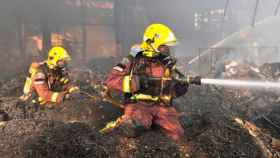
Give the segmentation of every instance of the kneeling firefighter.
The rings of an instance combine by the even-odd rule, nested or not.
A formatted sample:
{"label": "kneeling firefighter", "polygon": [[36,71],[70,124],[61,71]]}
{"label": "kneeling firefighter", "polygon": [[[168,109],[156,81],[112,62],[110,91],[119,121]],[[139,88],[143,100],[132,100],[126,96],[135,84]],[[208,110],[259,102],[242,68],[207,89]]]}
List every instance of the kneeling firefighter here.
{"label": "kneeling firefighter", "polygon": [[177,41],[175,36],[169,27],[162,24],[152,24],[145,29],[142,45],[134,45],[131,49],[130,55],[124,58],[120,63],[113,67],[106,80],[105,85],[109,89],[120,91],[124,94],[124,103],[125,107],[124,111],[124,115],[120,117],[117,121],[119,124],[119,128],[129,136],[137,136],[141,131],[149,129],[153,123],[160,126],[167,135],[172,139],[176,141],[181,137],[184,131],[179,121],[179,114],[172,105],[172,100],[183,95],[187,92],[189,84],[201,85],[201,79],[199,76],[195,77],[186,77],[176,69],[176,59],[170,54],[170,47],[175,45]]}
{"label": "kneeling firefighter", "polygon": [[67,69],[67,62],[71,60],[71,58],[66,50],[62,47],[54,47],[49,51],[47,60],[42,62],[36,62],[32,63],[29,69],[29,75],[26,79],[23,92],[25,93],[19,98],[24,101],[31,99],[33,103],[37,103],[38,104],[43,105],[51,103],[60,103],[66,99],[71,98],[71,94],[78,91],[80,89],[77,87],[72,85],[69,77],[69,73]]}

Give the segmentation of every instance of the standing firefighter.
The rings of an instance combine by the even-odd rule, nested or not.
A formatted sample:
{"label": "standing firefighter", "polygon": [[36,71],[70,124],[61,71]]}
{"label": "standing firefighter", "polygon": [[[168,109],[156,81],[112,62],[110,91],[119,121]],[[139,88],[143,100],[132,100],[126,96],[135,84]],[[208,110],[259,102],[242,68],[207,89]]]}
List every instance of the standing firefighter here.
{"label": "standing firefighter", "polygon": [[140,131],[146,130],[150,128],[152,124],[156,124],[160,126],[167,135],[176,142],[184,132],[182,127],[179,122],[179,114],[173,106],[172,108],[172,99],[184,95],[187,91],[189,84],[196,84],[200,85],[200,77],[186,77],[176,69],[176,59],[170,55],[170,47],[175,45],[177,40],[173,32],[166,26],[162,24],[151,24],[145,31],[142,44],[133,46],[129,56],[125,58],[118,64],[114,66],[105,83],[108,89],[120,91],[124,94],[125,99],[124,100],[125,108],[123,116],[116,121],[120,124],[119,128],[128,136],[132,137],[138,135]]}
{"label": "standing firefighter", "polygon": [[23,92],[25,93],[20,98],[24,101],[31,99],[33,99],[32,101],[41,105],[52,103],[61,103],[65,99],[70,98],[71,94],[72,93],[78,90],[78,87],[72,86],[70,82],[69,75],[67,68],[67,62],[71,60],[71,59],[68,53],[64,48],[60,47],[53,47],[48,54],[48,59],[45,61],[37,63],[32,63],[29,69],[29,75],[26,80]]}

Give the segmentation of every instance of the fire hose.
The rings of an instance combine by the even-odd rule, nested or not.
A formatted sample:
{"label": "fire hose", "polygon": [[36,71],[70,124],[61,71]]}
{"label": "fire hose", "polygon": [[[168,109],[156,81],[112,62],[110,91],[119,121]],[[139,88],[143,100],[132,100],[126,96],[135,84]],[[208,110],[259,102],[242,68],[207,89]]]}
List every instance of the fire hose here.
{"label": "fire hose", "polygon": [[[108,91],[106,92],[102,92],[100,96],[97,95],[93,95],[89,93],[84,91],[80,91],[80,94],[84,95],[90,98],[95,101],[104,101],[109,103],[115,107],[122,109],[124,109],[124,105],[117,101],[113,99],[111,95],[110,95]],[[121,123],[121,119],[119,117],[117,120],[113,121],[111,121],[105,125],[106,126],[98,131],[102,134],[105,134],[110,132],[114,129],[118,127]],[[103,85],[102,87],[104,88]]]}
{"label": "fire hose", "polygon": [[84,95],[94,100],[95,101],[97,101],[98,100],[107,102],[118,108],[123,109],[124,109],[124,105],[113,99],[109,93],[105,94],[107,95],[99,96],[93,95],[89,93],[84,91],[80,91],[80,94]]}
{"label": "fire hose", "polygon": [[[97,80],[92,80],[91,83],[92,87],[99,87],[96,89],[99,89],[100,93],[99,95],[94,95],[84,91],[80,91],[80,94],[84,95],[94,100],[95,101],[102,101],[107,102],[118,108],[123,109],[124,109],[125,106],[121,103],[116,100],[110,95],[110,90],[105,86],[101,84],[103,83]],[[156,78],[158,77],[149,77],[149,80],[155,80],[166,81],[170,81],[174,80],[174,78],[166,77]],[[194,79],[196,79],[195,77],[193,78],[191,78],[191,82],[193,82],[193,84],[200,84],[200,80],[201,78],[199,76],[197,83],[196,83]],[[185,78],[182,80],[179,81],[187,82],[190,80],[186,78]],[[179,80],[178,78],[177,80]]]}

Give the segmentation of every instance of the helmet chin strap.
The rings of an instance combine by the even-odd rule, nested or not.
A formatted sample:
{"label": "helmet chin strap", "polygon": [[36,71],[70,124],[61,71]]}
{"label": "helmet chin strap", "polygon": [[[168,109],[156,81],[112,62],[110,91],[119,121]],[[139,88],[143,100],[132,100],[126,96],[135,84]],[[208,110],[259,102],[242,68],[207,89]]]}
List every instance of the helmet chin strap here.
{"label": "helmet chin strap", "polygon": [[146,42],[150,48],[151,48],[154,53],[155,51],[155,56],[158,56],[160,53],[151,45],[154,41],[155,40],[148,39]]}

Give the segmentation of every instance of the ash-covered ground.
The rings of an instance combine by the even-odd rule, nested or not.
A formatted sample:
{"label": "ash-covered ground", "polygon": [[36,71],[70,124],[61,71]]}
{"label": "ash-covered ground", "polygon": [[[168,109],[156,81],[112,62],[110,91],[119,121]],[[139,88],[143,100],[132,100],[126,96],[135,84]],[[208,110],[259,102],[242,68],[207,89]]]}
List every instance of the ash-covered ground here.
{"label": "ash-covered ground", "polygon": [[[236,89],[234,90],[211,86],[192,86],[186,95],[175,101],[175,105],[178,110],[185,113],[191,121],[184,125],[185,131],[182,143],[177,144],[167,139],[156,125],[152,130],[146,132],[136,138],[127,138],[122,136],[117,130],[107,135],[102,135],[97,131],[101,128],[108,122],[116,118],[122,114],[121,110],[113,107],[108,103],[100,102],[96,102],[82,95],[78,100],[72,100],[51,108],[36,107],[29,103],[23,103],[18,100],[24,81],[25,75],[22,74],[0,81],[0,111],[9,115],[1,115],[3,120],[9,120],[0,122],[0,158],[91,158],[95,157],[130,158],[178,157],[195,158],[252,158],[271,157],[276,158],[280,157],[280,145],[279,141],[280,137],[279,129],[280,123],[280,113],[279,100],[277,92],[268,90],[262,91],[243,89]],[[89,68],[97,79],[103,79],[106,73],[116,61],[115,59],[105,59],[103,60],[95,60],[89,63],[87,68],[83,68],[79,73],[87,73]],[[236,70],[247,70],[242,72],[233,73],[237,75],[227,76],[224,78],[237,78],[240,73],[244,78],[253,76],[256,80],[256,76],[251,74],[251,68],[237,65]],[[87,75],[77,74],[76,79],[86,91],[87,89]],[[255,72],[252,74],[260,74],[265,78],[271,77],[273,73],[267,75],[261,72],[275,71],[260,68],[260,72]],[[232,70],[224,70],[224,73],[231,73]]]}

